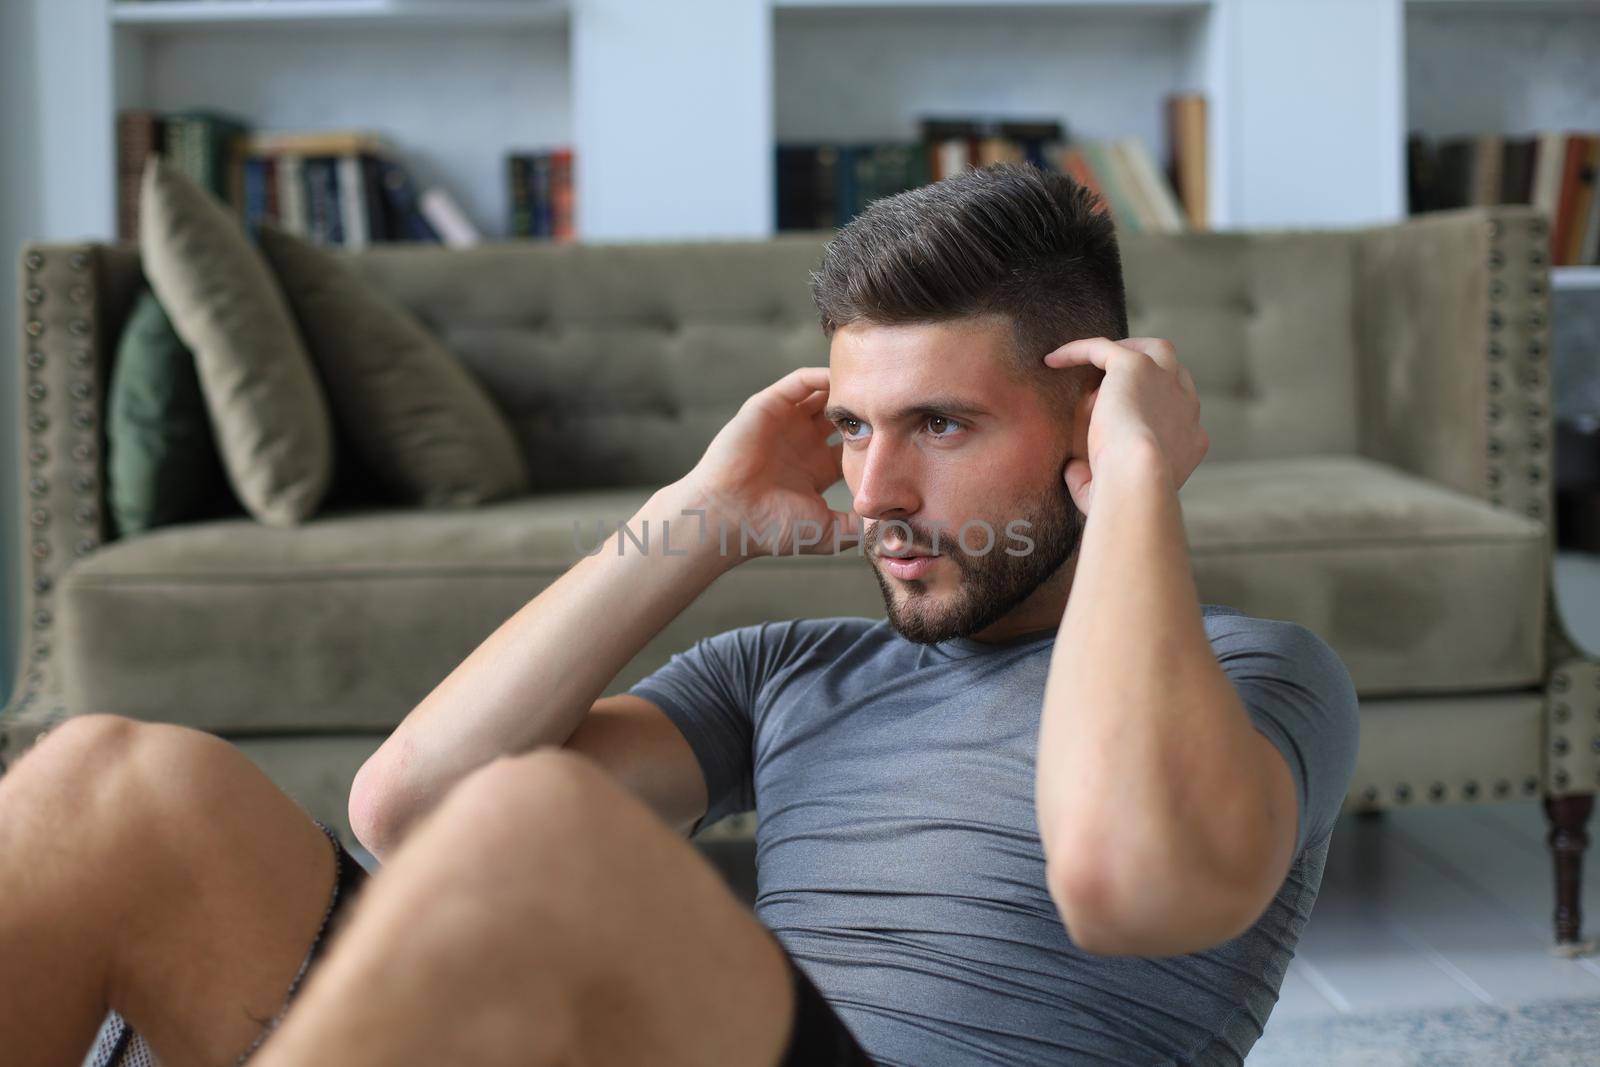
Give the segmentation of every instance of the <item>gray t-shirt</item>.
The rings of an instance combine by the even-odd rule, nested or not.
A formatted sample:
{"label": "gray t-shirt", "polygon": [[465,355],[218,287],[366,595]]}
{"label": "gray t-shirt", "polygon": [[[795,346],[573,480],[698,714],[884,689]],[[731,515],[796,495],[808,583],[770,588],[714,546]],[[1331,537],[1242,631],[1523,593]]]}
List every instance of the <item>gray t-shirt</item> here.
{"label": "gray t-shirt", "polygon": [[1203,604],[1204,624],[1214,651],[1256,725],[1286,757],[1299,797],[1295,861],[1282,887],[1259,921],[1238,937],[1206,951],[1159,959],[1089,956],[1074,945],[1048,891],[1033,802],[1037,737],[1055,630],[994,646],[963,638],[929,646],[907,641],[882,620],[848,617],[773,622],[734,629],[698,642],[629,690],[659,706],[682,730],[705,774],[710,804],[695,831],[733,812],[757,811],[758,918],[773,931],[877,1062],[906,1067],[982,1064],[1239,1064],[1262,1031],[1319,888],[1331,831],[1353,775],[1358,744],[1357,694],[1343,663],[1319,637],[1301,625]]}

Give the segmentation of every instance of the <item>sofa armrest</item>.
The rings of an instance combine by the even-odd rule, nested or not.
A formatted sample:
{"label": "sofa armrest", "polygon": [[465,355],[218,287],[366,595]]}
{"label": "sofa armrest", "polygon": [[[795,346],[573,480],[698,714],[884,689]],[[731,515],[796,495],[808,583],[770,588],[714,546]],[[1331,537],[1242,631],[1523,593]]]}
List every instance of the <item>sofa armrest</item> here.
{"label": "sofa armrest", "polygon": [[104,395],[116,339],[141,280],[136,247],[129,245],[24,243],[20,251],[18,464],[19,571],[8,576],[19,594],[13,690],[0,720],[0,760],[9,741],[13,759],[33,734],[61,716],[60,683],[54,658],[55,595],[61,573],[72,562],[95,551],[108,535],[104,503]]}
{"label": "sofa armrest", "polygon": [[1356,308],[1362,452],[1534,519],[1543,524],[1549,546],[1544,621],[1546,743],[1542,760],[1547,794],[1591,791],[1600,779],[1600,750],[1585,731],[1600,713],[1600,663],[1579,648],[1560,613],[1554,587],[1555,535],[1553,480],[1554,421],[1550,376],[1550,290],[1547,218],[1531,205],[1506,205],[1427,214],[1395,225],[1366,229],[1358,234]]}
{"label": "sofa armrest", "polygon": [[1507,205],[1426,214],[1397,224],[1361,230],[1357,236],[1355,313],[1361,453],[1543,522],[1553,538],[1553,414],[1550,400],[1548,222],[1530,206]]}

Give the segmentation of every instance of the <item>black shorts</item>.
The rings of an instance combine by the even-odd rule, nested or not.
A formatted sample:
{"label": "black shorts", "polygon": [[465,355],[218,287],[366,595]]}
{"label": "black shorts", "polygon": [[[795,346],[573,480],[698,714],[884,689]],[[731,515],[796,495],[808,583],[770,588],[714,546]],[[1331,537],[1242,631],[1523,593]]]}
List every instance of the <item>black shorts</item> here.
{"label": "black shorts", "polygon": [[[803,970],[774,935],[790,969],[795,993],[795,1018],[786,1049],[778,1067],[875,1067],[872,1061]],[[286,996],[284,1006],[253,1043],[236,1061],[235,1067],[245,1064],[278,1026],[310,972],[322,956],[369,875],[328,826],[317,821],[336,854],[338,873],[323,922]],[[143,1039],[114,1012],[87,1061],[95,1067],[143,1067],[156,1061]]]}
{"label": "black shorts", "polygon": [[786,1051],[778,1067],[875,1067],[874,1063],[810,978],[785,949],[784,956],[792,973],[795,992],[796,1014]]}

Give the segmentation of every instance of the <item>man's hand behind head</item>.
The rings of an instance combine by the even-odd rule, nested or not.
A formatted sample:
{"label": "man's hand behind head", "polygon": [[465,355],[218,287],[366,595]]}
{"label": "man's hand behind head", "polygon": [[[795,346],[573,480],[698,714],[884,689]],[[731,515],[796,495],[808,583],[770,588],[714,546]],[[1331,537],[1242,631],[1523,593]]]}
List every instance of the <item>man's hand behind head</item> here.
{"label": "man's hand behind head", "polygon": [[833,510],[821,494],[842,478],[842,443],[827,443],[835,428],[821,413],[828,399],[829,371],[824,367],[803,367],[746,399],[736,415],[719,431],[696,466],[685,477],[707,500],[706,530],[730,556],[831,554],[859,544],[863,525],[857,514]]}

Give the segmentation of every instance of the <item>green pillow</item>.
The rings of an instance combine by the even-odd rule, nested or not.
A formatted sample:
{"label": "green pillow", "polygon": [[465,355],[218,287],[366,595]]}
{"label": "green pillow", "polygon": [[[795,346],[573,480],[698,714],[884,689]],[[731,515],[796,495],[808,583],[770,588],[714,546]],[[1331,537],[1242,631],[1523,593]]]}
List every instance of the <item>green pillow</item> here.
{"label": "green pillow", "polygon": [[154,293],[146,287],[137,299],[117,344],[109,381],[107,421],[107,498],[117,537],[139,534],[160,526],[239,512],[241,508],[230,488],[217,451],[192,353],[185,347]]}
{"label": "green pillow", "polygon": [[326,391],[339,432],[385,492],[402,505],[429,508],[467,507],[526,492],[531,481],[526,459],[505,416],[475,376],[402,304],[358,275],[340,257],[267,221],[258,225],[258,244],[292,310]]}
{"label": "green pillow", "polygon": [[257,520],[275,526],[292,526],[311,518],[328,493],[334,470],[334,433],[328,404],[288,306],[259,250],[253,245],[239,219],[203,187],[155,154],[147,160],[140,191],[139,245],[143,272],[194,359],[221,458],[237,497]]}

